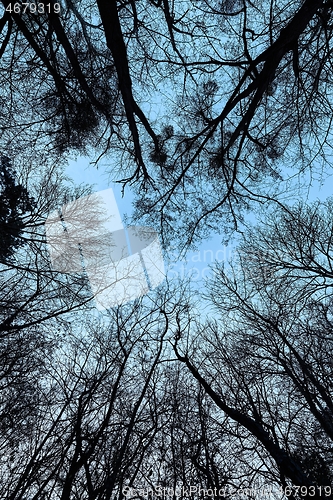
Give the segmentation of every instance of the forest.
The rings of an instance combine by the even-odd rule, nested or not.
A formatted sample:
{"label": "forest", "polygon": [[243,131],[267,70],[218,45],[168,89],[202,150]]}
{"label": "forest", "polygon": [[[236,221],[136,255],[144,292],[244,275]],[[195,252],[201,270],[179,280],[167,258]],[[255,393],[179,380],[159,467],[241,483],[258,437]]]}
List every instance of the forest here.
{"label": "forest", "polygon": [[[0,0],[0,26],[0,498],[11,500],[233,500],[333,499],[333,197],[329,197],[332,172],[333,68],[333,0],[44,0],[18,1]],[[74,158],[88,158],[91,165],[133,198],[129,234],[141,252],[136,264],[148,285],[140,295],[112,293],[119,301],[99,308],[94,296],[97,278],[106,279],[98,265],[115,242],[98,228],[105,218],[104,208],[87,209],[86,201],[97,199],[94,186],[68,177],[67,166]],[[196,286],[189,274],[183,277],[166,274],[154,282],[146,266],[164,258],[165,264],[209,244],[212,238],[233,246],[232,259],[212,262],[203,285]],[[82,249],[83,232],[95,243],[86,254]],[[143,240],[153,246],[144,255]],[[76,220],[85,224],[76,234]]]}

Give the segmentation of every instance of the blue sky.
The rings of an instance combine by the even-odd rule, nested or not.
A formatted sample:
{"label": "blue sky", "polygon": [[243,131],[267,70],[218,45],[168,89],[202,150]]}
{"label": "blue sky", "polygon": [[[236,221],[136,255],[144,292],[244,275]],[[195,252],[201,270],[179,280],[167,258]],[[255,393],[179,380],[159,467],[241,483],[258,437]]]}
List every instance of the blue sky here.
{"label": "blue sky", "polygon": [[[232,257],[232,246],[226,246],[221,244],[221,235],[213,235],[211,239],[202,243],[196,252],[189,252],[186,258],[179,259],[177,248],[171,249],[170,256],[170,261],[166,263],[169,278],[183,278],[191,274],[191,281],[195,282],[199,288],[203,285],[203,281],[209,274],[209,266],[213,264],[215,260],[220,262],[228,260]],[[97,169],[94,165],[91,165],[88,158],[80,157],[75,160],[70,161],[66,171],[67,175],[76,183],[86,183],[94,186],[94,191],[104,190],[111,187],[113,189],[120,213],[123,220],[127,217],[130,217],[132,212],[132,205],[134,198],[129,187],[126,187],[125,195],[122,196],[120,184],[115,184],[110,181],[110,176],[106,174],[102,166]]]}
{"label": "blue sky", "polygon": [[[169,252],[169,261],[165,262],[169,278],[180,278],[191,277],[191,282],[197,290],[203,289],[205,279],[211,274],[210,267],[215,261],[220,262],[227,262],[233,258],[233,253],[235,249],[235,243],[231,241],[228,246],[221,243],[222,235],[213,235],[210,239],[201,243],[196,252],[190,252],[184,257],[180,258],[176,247]],[[134,197],[127,185],[124,196],[122,196],[121,185],[110,182],[110,175],[104,172],[108,164],[102,165],[97,169],[94,165],[90,164],[90,159],[84,157],[80,157],[75,160],[70,161],[66,171],[69,177],[76,183],[86,183],[94,186],[94,191],[103,190],[112,187],[120,213],[123,221],[132,214],[132,205]],[[295,178],[292,182],[294,186],[293,190],[293,194],[287,197],[288,203],[291,204],[298,199],[303,199],[311,202],[317,199],[325,200],[329,196],[333,196],[333,180],[332,176],[327,178],[323,181],[312,179],[311,182],[312,186],[306,190],[300,188],[301,185],[310,185],[310,173],[300,178]],[[255,215],[249,214],[248,219],[249,222],[255,222]]]}

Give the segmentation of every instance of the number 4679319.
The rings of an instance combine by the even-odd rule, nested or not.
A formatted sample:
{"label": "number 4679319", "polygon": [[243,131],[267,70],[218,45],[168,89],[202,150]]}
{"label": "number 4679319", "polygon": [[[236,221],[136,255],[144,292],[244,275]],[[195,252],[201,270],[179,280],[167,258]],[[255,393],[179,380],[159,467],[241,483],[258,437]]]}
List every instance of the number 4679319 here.
{"label": "number 4679319", "polygon": [[61,8],[59,3],[46,3],[48,4],[40,3],[33,3],[25,2],[19,3],[17,2],[13,4],[9,3],[6,8],[6,11],[10,13],[17,13],[15,14],[24,13],[28,11],[32,13],[40,13],[40,14],[53,12],[59,14]]}

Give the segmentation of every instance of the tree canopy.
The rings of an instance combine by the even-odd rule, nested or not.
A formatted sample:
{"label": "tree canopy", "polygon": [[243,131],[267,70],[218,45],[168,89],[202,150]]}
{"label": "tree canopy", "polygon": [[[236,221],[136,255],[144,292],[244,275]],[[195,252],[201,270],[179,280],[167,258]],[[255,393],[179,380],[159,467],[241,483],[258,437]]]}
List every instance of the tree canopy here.
{"label": "tree canopy", "polygon": [[[332,74],[332,2],[328,0],[257,0],[172,1],[166,0],[67,0],[33,3],[2,1],[0,28],[1,135],[0,144],[0,490],[8,500],[93,500],[162,498],[224,499],[251,497],[324,499],[333,498],[332,287],[332,199],[311,201],[306,196],[316,179],[324,183],[331,171]],[[168,275],[163,285],[134,301],[101,312],[97,311],[79,243],[63,244],[56,266],[52,262],[45,226],[51,215],[58,223],[54,241],[63,239],[66,227],[61,207],[80,205],[77,200],[88,199],[94,188],[68,180],[65,171],[66,160],[76,155],[88,155],[94,165],[135,194],[134,222],[157,229],[167,259],[168,245],[186,251],[218,232],[224,241],[237,231],[237,246],[230,263],[215,263],[205,289],[194,292],[191,280],[172,280]],[[75,253],[78,265],[69,272],[65,260]],[[98,238],[97,216],[89,221]],[[256,212],[257,222],[250,223],[249,216]],[[90,258],[97,258],[92,244]]]}
{"label": "tree canopy", "polygon": [[22,217],[25,213],[32,210],[35,201],[29,195],[26,188],[20,184],[16,184],[15,179],[15,174],[13,171],[10,160],[6,157],[2,157],[0,175],[1,182],[0,221],[1,240],[0,255],[0,261],[5,260],[12,256],[15,250],[20,244],[20,238],[24,225]]}
{"label": "tree canopy", "polygon": [[196,2],[141,1],[137,2],[65,2],[60,4],[60,12],[44,7],[44,13],[20,9],[16,13],[8,0],[3,0],[1,60],[4,94],[2,104],[4,138],[12,145],[19,133],[19,143],[40,144],[51,154],[72,150],[89,151],[97,161],[106,155],[114,165],[111,174],[114,180],[131,183],[138,192],[137,209],[138,217],[149,217],[154,213],[166,241],[176,237],[186,246],[206,236],[210,230],[229,230],[240,222],[251,201],[283,191],[288,178],[310,168],[312,173],[326,165],[331,153],[330,129],[332,106],[329,89],[331,82],[331,2],[313,0],[276,3],[270,1]]}

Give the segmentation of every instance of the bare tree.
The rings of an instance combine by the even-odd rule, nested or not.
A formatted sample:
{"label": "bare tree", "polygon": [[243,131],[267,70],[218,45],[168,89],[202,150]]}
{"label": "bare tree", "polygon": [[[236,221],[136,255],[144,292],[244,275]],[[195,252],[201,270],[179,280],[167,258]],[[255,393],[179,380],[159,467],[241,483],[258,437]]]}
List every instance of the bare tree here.
{"label": "bare tree", "polygon": [[321,497],[326,486],[325,495],[331,497],[332,463],[332,365],[331,361],[332,343],[332,297],[330,292],[332,285],[331,262],[332,257],[331,238],[331,201],[311,206],[303,205],[272,211],[271,217],[259,226],[245,233],[238,257],[229,268],[217,267],[210,285],[210,299],[217,308],[219,319],[194,327],[186,341],[185,330],[179,326],[174,347],[177,356],[227,418],[240,451],[251,450],[252,456],[249,460],[249,475],[256,468],[255,475],[282,486],[285,492],[298,496]]}
{"label": "bare tree", "polygon": [[[245,233],[236,262],[228,269],[217,266],[209,295],[221,318],[202,324],[180,288],[174,295],[160,290],[145,299],[105,312],[104,323],[87,317],[87,311],[93,313],[92,296],[84,272],[65,273],[51,267],[46,245],[44,225],[49,213],[90,193],[88,188],[69,189],[62,172],[53,166],[73,151],[92,155],[98,165],[102,158],[112,159],[112,177],[137,190],[136,218],[161,229],[164,244],[174,240],[182,249],[216,231],[228,233],[243,222],[244,214],[255,202],[279,197],[288,176],[330,165],[332,104],[330,88],[332,81],[332,4],[329,0],[269,1],[180,2],[154,1],[41,2],[36,4],[2,1],[4,8],[0,22],[1,154],[20,167],[16,178],[3,163],[4,197],[0,208],[6,231],[9,227],[8,206],[14,212],[14,229],[0,250],[5,255],[0,270],[0,389],[2,397],[0,414],[2,462],[1,488],[7,498],[110,499],[113,495],[125,496],[124,488],[133,488],[132,498],[143,498],[139,485],[150,486],[153,495],[159,486],[211,488],[224,498],[260,484],[283,488],[285,496],[331,497],[332,465],[332,320],[331,203],[284,208],[269,217],[263,226]],[[154,102],[159,106],[155,117],[149,111]],[[169,335],[175,335],[171,351]],[[193,496],[206,496],[198,489]]]}
{"label": "bare tree", "polygon": [[[137,305],[115,310],[104,324],[91,320],[79,331],[78,324],[67,329],[66,336],[58,341],[57,349],[48,353],[44,350],[43,371],[36,364],[39,380],[33,391],[39,397],[32,402],[34,411],[24,403],[21,412],[28,412],[28,416],[14,415],[15,407],[2,418],[7,419],[2,441],[4,451],[1,478],[3,492],[11,499],[28,498],[80,498],[103,499],[110,498],[116,492],[121,493],[124,482],[134,480],[142,462],[148,454],[156,429],[154,414],[158,411],[151,396],[152,378],[164,349],[164,338],[166,334],[166,320],[150,310],[148,315],[143,305]],[[32,369],[26,383],[34,376]],[[27,390],[21,386],[21,391]],[[29,392],[24,397],[29,398]],[[31,350],[33,345],[30,339]]]}
{"label": "bare tree", "polygon": [[[96,159],[112,154],[112,176],[124,182],[132,181],[138,192],[137,216],[151,219],[160,226],[165,240],[177,237],[183,245],[188,245],[214,230],[227,231],[237,226],[248,206],[262,194],[273,194],[285,188],[283,167],[290,166],[296,175],[305,169],[318,168],[318,162],[327,162],[330,152],[331,97],[328,90],[331,82],[331,3],[324,0],[312,0],[277,3],[263,0],[255,4],[246,0],[234,2],[197,2],[193,4],[146,1],[139,4],[113,1],[83,2],[80,6],[69,0],[63,3],[42,4],[39,13],[18,3],[15,11],[11,2],[4,0],[3,5],[1,58],[4,91],[3,112],[4,121],[3,148],[14,150],[28,144],[56,156],[70,149],[93,154]],[[149,116],[149,109],[156,101],[159,109],[156,118]]]}

